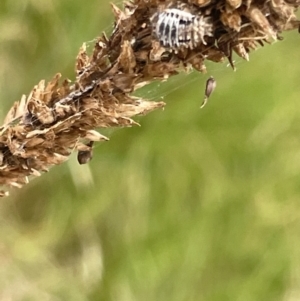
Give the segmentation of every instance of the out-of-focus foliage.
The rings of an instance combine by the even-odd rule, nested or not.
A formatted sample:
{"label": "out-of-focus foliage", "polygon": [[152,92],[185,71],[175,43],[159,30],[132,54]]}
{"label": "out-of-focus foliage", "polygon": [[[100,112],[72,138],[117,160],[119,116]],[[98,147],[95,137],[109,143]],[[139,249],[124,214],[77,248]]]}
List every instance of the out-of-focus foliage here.
{"label": "out-of-focus foliage", "polygon": [[[237,59],[237,71],[233,72],[226,64],[209,64],[207,76],[195,73],[180,75],[163,84],[152,85],[138,92],[145,97],[159,99],[162,95],[167,103],[166,109],[140,118],[141,128],[122,129],[108,134],[112,141],[96,146],[93,159],[88,165],[80,166],[74,157],[66,164],[56,167],[21,190],[17,190],[0,202],[0,300],[116,300],[120,301],[143,300],[266,301],[280,300],[289,301],[300,299],[300,245],[300,162],[299,49],[300,37],[296,32],[284,34],[285,40],[251,53],[249,63]],[[74,59],[82,42],[91,40],[105,30],[109,33],[113,27],[109,1],[3,0],[0,4],[0,84],[1,116],[5,115],[7,109],[42,78],[50,79],[57,71],[72,79]],[[217,88],[204,109],[198,109],[203,101],[205,81],[212,74],[217,81]]]}

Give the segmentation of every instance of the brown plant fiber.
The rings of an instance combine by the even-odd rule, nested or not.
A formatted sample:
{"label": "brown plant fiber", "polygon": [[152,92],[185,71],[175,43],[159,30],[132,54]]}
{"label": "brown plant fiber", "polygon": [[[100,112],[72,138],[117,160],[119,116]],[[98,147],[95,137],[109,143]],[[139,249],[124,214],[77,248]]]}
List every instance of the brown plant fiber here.
{"label": "brown plant fiber", "polygon": [[[206,72],[205,61],[221,62],[228,59],[233,68],[232,53],[234,52],[245,60],[249,60],[249,52],[261,45],[281,39],[280,35],[283,31],[296,29],[300,27],[295,12],[300,4],[300,0],[184,0],[180,1],[158,0],[134,0],[124,3],[124,10],[112,5],[115,22],[114,30],[110,37],[103,35],[98,38],[92,53],[89,57],[83,44],[76,60],[76,78],[74,83],[68,80],[60,81],[61,75],[57,74],[50,82],[40,81],[27,96],[23,96],[20,101],[15,103],[8,113],[0,130],[0,185],[5,186],[0,195],[7,195],[7,187],[21,187],[28,182],[28,176],[38,176],[50,168],[67,160],[72,151],[77,150],[79,163],[85,163],[90,160],[94,141],[104,141],[109,139],[99,133],[94,129],[112,127],[129,127],[137,124],[132,118],[136,115],[145,114],[166,105],[162,102],[148,101],[131,95],[135,90],[154,80],[164,80],[186,68],[193,68],[201,72]],[[167,10],[173,21],[164,20],[162,13]]]}

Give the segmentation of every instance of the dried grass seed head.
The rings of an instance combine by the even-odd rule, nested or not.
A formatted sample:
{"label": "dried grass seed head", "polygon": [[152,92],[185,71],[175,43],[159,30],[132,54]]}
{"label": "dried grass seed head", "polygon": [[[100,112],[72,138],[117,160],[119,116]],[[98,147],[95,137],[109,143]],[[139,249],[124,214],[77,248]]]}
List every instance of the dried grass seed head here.
{"label": "dried grass seed head", "polygon": [[[138,124],[131,118],[139,114],[145,114],[155,109],[163,107],[164,103],[135,98],[132,94],[137,88],[158,79],[165,80],[190,64],[197,70],[205,72],[205,61],[222,62],[226,57],[233,66],[232,52],[235,52],[248,61],[250,51],[267,42],[269,37],[278,40],[281,31],[299,28],[299,21],[294,13],[300,4],[299,0],[133,0],[125,3],[124,11],[112,5],[115,21],[114,30],[108,38],[103,34],[98,38],[92,55],[88,55],[84,45],[80,50],[76,64],[76,76],[74,84],[67,80],[60,82],[58,73],[47,85],[42,80],[27,97],[22,97],[21,101],[14,104],[0,130],[0,184],[17,187],[21,187],[28,181],[27,176],[36,176],[48,170],[50,166],[61,163],[66,160],[72,151],[78,150],[80,163],[85,163],[92,157],[92,146],[82,144],[90,141],[97,141],[102,139],[92,129],[105,127],[123,127]],[[6,194],[0,190],[0,195]]]}

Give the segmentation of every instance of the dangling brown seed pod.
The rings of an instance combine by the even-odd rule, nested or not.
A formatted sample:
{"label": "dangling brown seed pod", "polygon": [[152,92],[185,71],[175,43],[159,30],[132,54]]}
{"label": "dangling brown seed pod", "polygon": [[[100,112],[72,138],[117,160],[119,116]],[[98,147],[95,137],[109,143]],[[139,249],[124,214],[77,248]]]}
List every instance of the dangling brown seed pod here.
{"label": "dangling brown seed pod", "polygon": [[212,93],[215,89],[216,87],[216,83],[215,79],[211,76],[207,81],[206,83],[205,94],[204,100],[201,106],[199,107],[202,108],[206,105],[206,104],[208,100],[208,99]]}

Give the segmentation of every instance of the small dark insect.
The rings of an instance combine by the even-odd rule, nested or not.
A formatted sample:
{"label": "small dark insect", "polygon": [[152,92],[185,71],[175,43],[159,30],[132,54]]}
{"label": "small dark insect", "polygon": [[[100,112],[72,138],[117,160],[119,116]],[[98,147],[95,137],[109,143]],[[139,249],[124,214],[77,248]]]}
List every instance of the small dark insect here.
{"label": "small dark insect", "polygon": [[212,93],[215,89],[216,87],[216,83],[215,79],[211,76],[207,81],[206,83],[205,94],[204,100],[201,106],[199,107],[202,108],[206,105],[206,104],[208,100],[208,99]]}
{"label": "small dark insect", "polygon": [[195,15],[186,11],[181,10],[176,8],[169,8],[161,12],[156,13],[151,19],[152,22],[154,35],[156,36],[160,43],[163,47],[170,48],[175,50],[181,47],[186,48],[192,49],[196,47],[201,43],[206,45],[205,36],[212,36],[212,25],[209,21],[209,18],[199,15]]}
{"label": "small dark insect", "polygon": [[93,155],[93,151],[92,147],[93,145],[93,141],[91,141],[86,145],[90,147],[90,149],[88,150],[82,151],[78,151],[77,158],[79,164],[85,164],[89,162],[92,159]]}

